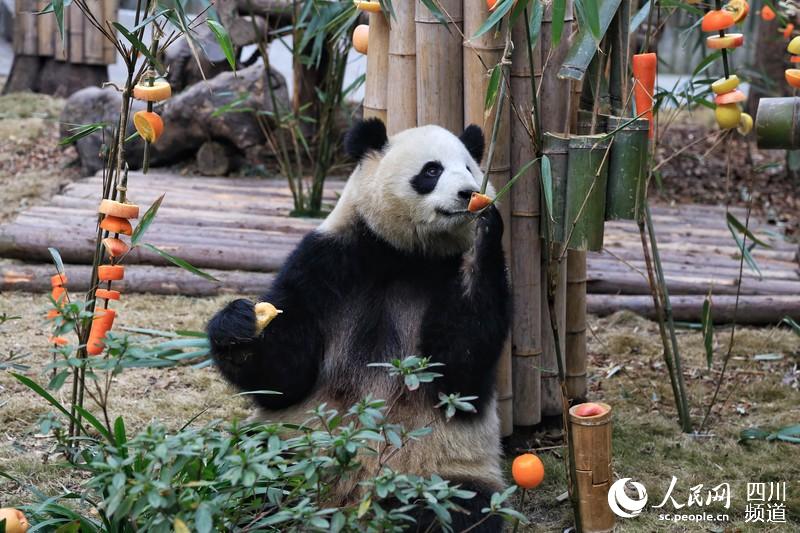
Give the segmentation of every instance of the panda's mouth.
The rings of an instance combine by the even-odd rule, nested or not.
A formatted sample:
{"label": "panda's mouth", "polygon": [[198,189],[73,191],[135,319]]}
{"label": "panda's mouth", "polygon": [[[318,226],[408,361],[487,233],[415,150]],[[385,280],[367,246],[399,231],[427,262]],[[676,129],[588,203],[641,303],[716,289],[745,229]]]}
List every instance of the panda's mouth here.
{"label": "panda's mouth", "polygon": [[462,217],[471,215],[471,213],[465,209],[452,211],[441,208],[436,208],[436,212],[442,216],[455,218],[456,217]]}

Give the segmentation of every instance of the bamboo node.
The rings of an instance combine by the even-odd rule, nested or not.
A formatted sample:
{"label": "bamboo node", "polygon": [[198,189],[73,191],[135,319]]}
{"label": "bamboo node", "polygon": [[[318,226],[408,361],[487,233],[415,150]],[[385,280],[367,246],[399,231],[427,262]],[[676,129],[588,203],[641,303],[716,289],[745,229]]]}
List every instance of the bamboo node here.
{"label": "bamboo node", "polygon": [[511,214],[512,217],[529,218],[540,218],[540,211],[512,211]]}
{"label": "bamboo node", "polygon": [[534,357],[542,355],[542,350],[532,350],[534,351],[516,352],[516,351],[512,353],[513,358],[514,357],[523,358],[530,357]]}

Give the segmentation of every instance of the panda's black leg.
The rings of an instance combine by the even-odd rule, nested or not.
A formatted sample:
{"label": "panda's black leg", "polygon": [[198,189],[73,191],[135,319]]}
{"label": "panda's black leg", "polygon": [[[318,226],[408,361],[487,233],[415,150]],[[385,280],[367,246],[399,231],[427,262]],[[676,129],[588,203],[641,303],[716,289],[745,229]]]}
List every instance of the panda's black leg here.
{"label": "panda's black leg", "polygon": [[[481,484],[469,483],[460,483],[460,489],[477,492],[473,498],[464,500],[460,499],[454,500],[464,511],[451,511],[451,529],[455,533],[467,530],[471,533],[498,533],[503,531],[505,521],[499,516],[487,516],[481,509],[489,507],[492,491]],[[432,531],[441,531],[441,528],[431,526],[437,523],[432,511],[425,510],[413,516],[417,521],[416,527],[412,527],[410,531],[416,531],[420,533]]]}

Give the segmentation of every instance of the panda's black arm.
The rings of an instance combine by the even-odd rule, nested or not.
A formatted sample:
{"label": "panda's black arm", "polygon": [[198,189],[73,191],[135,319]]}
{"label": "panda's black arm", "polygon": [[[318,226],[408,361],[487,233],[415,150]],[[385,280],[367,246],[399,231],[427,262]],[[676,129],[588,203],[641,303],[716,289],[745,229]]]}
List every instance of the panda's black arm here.
{"label": "panda's black arm", "polygon": [[232,302],[214,316],[207,327],[213,357],[219,369],[226,379],[243,391],[277,391],[280,395],[255,394],[253,398],[261,407],[269,409],[283,408],[301,401],[308,395],[315,383],[323,356],[324,339],[320,324],[322,310],[328,310],[334,298],[335,275],[326,268],[334,261],[335,250],[326,244],[325,239],[313,233],[304,239],[282,268],[271,288],[261,299],[283,311],[256,337],[254,302],[241,299]]}
{"label": "panda's black arm", "polygon": [[477,237],[474,262],[465,268],[464,279],[453,283],[442,298],[437,299],[429,309],[423,324],[421,355],[429,356],[446,365],[439,370],[444,376],[434,381],[434,388],[440,392],[479,396],[476,406],[479,410],[492,393],[494,385],[495,367],[509,332],[511,320],[511,298],[501,240],[503,229],[502,219],[493,205],[482,214],[477,223]]}

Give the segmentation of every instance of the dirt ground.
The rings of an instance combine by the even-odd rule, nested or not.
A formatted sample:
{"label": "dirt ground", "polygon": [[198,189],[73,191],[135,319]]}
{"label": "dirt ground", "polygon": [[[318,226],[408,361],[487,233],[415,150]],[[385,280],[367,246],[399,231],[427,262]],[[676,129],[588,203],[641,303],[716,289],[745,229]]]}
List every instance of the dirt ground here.
{"label": "dirt ground", "polygon": [[[688,435],[679,431],[656,324],[625,312],[602,319],[590,318],[589,355],[589,399],[607,401],[614,409],[613,468],[616,478],[629,477],[646,485],[650,500],[641,517],[617,520],[621,531],[800,531],[800,449],[798,445],[775,441],[738,442],[741,430],[754,427],[773,430],[800,422],[800,338],[786,328],[737,328],[731,364],[707,433]],[[43,97],[0,96],[0,223],[33,202],[41,202],[77,176],[73,150],[56,148],[58,113],[63,102]],[[213,369],[176,368],[163,370],[128,370],[115,378],[110,415],[124,414],[130,432],[157,418],[175,429],[203,410],[198,420],[244,418],[251,412],[245,399],[237,398]],[[29,483],[51,494],[79,486],[83,479],[50,453],[53,439],[37,433],[37,420],[51,409],[7,372],[0,369],[0,469],[23,481],[23,487],[0,478],[0,506],[30,502]],[[44,314],[48,298],[43,294],[5,293],[0,294],[0,314],[19,318],[0,324],[0,364],[14,360],[21,372],[43,383],[48,380],[41,370],[50,360]],[[517,438],[506,447],[509,458],[522,450],[535,449],[546,463],[546,482],[528,496],[523,509],[534,525],[520,530],[551,532],[570,525],[570,505],[555,499],[566,490],[562,450],[551,430],[544,429]],[[213,312],[232,296],[199,298],[129,295],[120,303],[117,327],[200,330]],[[726,184],[715,161],[706,175],[701,173],[702,151],[691,151],[663,166],[661,190],[655,192],[662,201],[683,200],[718,202],[730,197],[741,206],[741,183],[750,183],[745,173]],[[730,329],[716,328],[714,367],[707,369],[701,332],[683,328],[678,334],[695,427],[701,422],[728,346]],[[730,482],[731,504],[728,511],[717,505],[682,512],[726,512],[730,519],[702,523],[672,523],[659,520],[659,510],[650,507],[661,502],[673,476],[678,478],[673,497],[685,505],[691,488],[702,483],[706,489]],[[787,481],[790,485],[785,506],[788,523],[753,526],[744,521],[748,483]],[[797,225],[796,195],[783,181],[772,175],[757,183],[759,209],[772,210],[789,228]],[[65,401],[68,384],[58,395]]]}

